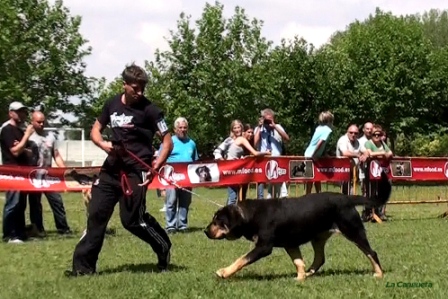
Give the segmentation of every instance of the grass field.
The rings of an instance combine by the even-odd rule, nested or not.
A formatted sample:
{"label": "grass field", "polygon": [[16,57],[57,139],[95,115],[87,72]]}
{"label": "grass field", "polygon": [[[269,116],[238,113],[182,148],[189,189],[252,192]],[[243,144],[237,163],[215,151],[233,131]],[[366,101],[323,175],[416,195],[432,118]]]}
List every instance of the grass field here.
{"label": "grass field", "polygon": [[[190,214],[190,225],[193,232],[171,236],[173,242],[171,271],[166,273],[154,273],[156,257],[151,248],[122,228],[118,216],[118,207],[109,226],[117,229],[117,234],[106,238],[98,264],[98,269],[102,275],[70,279],[63,277],[63,271],[70,267],[73,250],[85,225],[85,213],[80,194],[64,194],[69,223],[76,233],[73,238],[57,236],[54,232],[54,222],[47,202],[43,199],[46,228],[50,234],[47,239],[29,242],[22,245],[0,244],[0,298],[172,298],[382,298],[445,298],[448,287],[447,246],[448,220],[435,218],[447,209],[446,204],[434,205],[390,205],[387,210],[390,221],[380,224],[366,223],[372,247],[377,251],[386,275],[382,280],[373,278],[369,261],[354,245],[341,236],[332,237],[327,245],[327,261],[319,274],[302,283],[295,282],[295,268],[284,250],[275,249],[272,255],[244,269],[229,280],[222,281],[213,276],[216,270],[231,263],[238,257],[250,249],[251,244],[244,240],[232,241],[210,241],[202,232],[217,207],[202,199],[208,197],[224,205],[226,190],[197,189],[202,198],[194,197]],[[443,197],[447,190],[434,187],[406,189],[399,187],[394,191],[393,200],[425,198],[432,199],[439,194]],[[148,195],[148,208],[159,221],[163,221],[163,213],[159,212],[162,202],[151,189]],[[305,261],[309,266],[313,258],[311,247],[308,243],[303,249]],[[403,287],[400,283],[431,283],[423,287]]]}

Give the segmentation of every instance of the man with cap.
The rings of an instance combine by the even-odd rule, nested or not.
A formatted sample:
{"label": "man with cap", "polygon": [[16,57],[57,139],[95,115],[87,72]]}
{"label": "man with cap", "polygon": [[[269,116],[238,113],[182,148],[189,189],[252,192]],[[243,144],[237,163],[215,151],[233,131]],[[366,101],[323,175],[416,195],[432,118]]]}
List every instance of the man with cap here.
{"label": "man with cap", "polygon": [[[19,102],[15,101],[9,105],[9,120],[3,124],[0,134],[0,143],[3,165],[28,166],[32,154],[31,150],[27,148],[29,138],[34,131],[33,126],[29,124],[24,130],[25,121],[28,115],[28,108]],[[9,243],[20,244],[25,240],[25,225],[26,193],[12,190],[6,192],[6,197],[3,214],[3,240]]]}

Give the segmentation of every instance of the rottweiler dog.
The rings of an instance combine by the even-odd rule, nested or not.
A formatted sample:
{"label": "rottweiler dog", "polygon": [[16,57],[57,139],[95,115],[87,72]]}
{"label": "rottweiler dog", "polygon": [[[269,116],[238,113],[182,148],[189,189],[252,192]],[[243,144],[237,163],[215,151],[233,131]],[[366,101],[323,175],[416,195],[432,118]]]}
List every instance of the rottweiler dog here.
{"label": "rottweiler dog", "polygon": [[[367,257],[372,265],[375,277],[382,278],[383,272],[377,254],[371,247],[368,241],[364,225],[355,206],[363,205],[370,209],[385,204],[389,199],[392,187],[387,175],[382,172],[377,195],[371,198],[360,196],[329,192],[313,193],[296,198],[261,200],[246,200],[234,205],[229,205],[219,209],[215,214],[211,222],[204,231],[208,239],[220,239],[235,240],[243,237],[255,243],[255,247],[246,254],[237,259],[234,263],[217,271],[216,275],[221,278],[228,278],[243,268],[271,254],[274,247],[284,248],[294,264],[297,272],[297,280],[302,281],[315,273],[321,268],[325,261],[324,247],[329,238],[338,231],[357,246]],[[301,252],[300,246],[311,241],[314,252],[314,261],[306,272],[305,265]]]}
{"label": "rottweiler dog", "polygon": [[208,182],[212,181],[212,178],[210,173],[210,169],[206,166],[205,165],[203,166],[198,167],[195,171],[199,178],[199,180],[201,183],[204,182]]}

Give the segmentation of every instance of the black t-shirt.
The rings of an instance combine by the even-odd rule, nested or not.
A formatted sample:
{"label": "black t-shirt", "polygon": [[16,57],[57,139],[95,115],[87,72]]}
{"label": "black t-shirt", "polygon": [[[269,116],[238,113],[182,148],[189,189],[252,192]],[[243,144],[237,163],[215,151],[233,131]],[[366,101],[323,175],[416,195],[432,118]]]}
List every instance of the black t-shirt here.
{"label": "black t-shirt", "polygon": [[28,157],[25,151],[24,151],[16,157],[11,153],[10,149],[13,147],[15,142],[20,142],[24,135],[24,133],[19,127],[8,124],[1,129],[0,137],[0,141],[2,158],[2,163],[5,165],[17,165],[24,166],[29,165]]}
{"label": "black t-shirt", "polygon": [[[124,105],[121,100],[123,94],[119,94],[106,101],[103,107],[102,112],[98,119],[102,126],[110,125],[112,133],[112,142],[122,142],[126,148],[148,164],[150,166],[154,155],[152,148],[153,138],[158,130],[163,136],[168,132],[168,128],[166,124],[162,110],[154,104],[144,97],[136,103],[132,105]],[[143,171],[147,171],[147,169],[132,157],[128,155],[117,157],[109,155],[102,166],[109,171],[116,172],[122,168]]]}

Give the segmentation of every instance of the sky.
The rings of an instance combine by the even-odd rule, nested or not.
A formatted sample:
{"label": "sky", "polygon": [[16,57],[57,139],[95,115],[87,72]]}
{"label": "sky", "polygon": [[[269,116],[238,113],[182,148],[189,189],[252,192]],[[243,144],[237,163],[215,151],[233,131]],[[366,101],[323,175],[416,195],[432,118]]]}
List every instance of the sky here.
{"label": "sky", "polygon": [[[165,38],[169,36],[169,30],[176,30],[176,24],[182,11],[194,21],[200,18],[206,3],[214,4],[216,1],[186,0],[64,0],[64,4],[70,11],[71,15],[78,15],[82,17],[82,22],[80,31],[85,38],[89,40],[88,44],[92,47],[92,54],[85,59],[87,65],[86,76],[105,77],[109,82],[118,76],[126,65],[132,62],[143,65],[145,60],[152,60],[156,49],[166,50],[168,47]],[[375,12],[376,7],[397,15],[420,13],[432,9],[448,9],[448,4],[446,0],[303,0],[222,0],[225,17],[230,17],[233,13],[236,6],[243,7],[250,19],[255,18],[265,21],[262,31],[263,36],[277,44],[284,38],[291,39],[295,36],[303,37],[306,41],[318,47],[327,42],[329,38],[334,32],[345,29],[347,25],[356,20],[363,20]]]}
{"label": "sky", "polygon": [[[169,30],[175,30],[181,11],[191,16],[193,21],[200,18],[206,3],[214,4],[214,1],[186,0],[64,0],[64,6],[70,9],[71,15],[78,15],[82,17],[81,32],[92,47],[92,54],[86,58],[88,76],[104,77],[108,80],[114,79],[128,63],[134,61],[138,64],[143,65],[144,60],[152,60],[156,49],[168,49],[165,37],[169,37]],[[290,39],[296,35],[302,37],[307,41],[317,47],[327,42],[329,37],[338,30],[344,30],[347,25],[355,20],[363,20],[375,12],[376,7],[397,14],[411,14],[431,9],[448,9],[448,4],[447,0],[312,0],[238,0],[222,0],[225,16],[230,18],[236,6],[243,7],[249,17],[263,20],[264,24],[262,34],[277,45],[282,38]]]}

